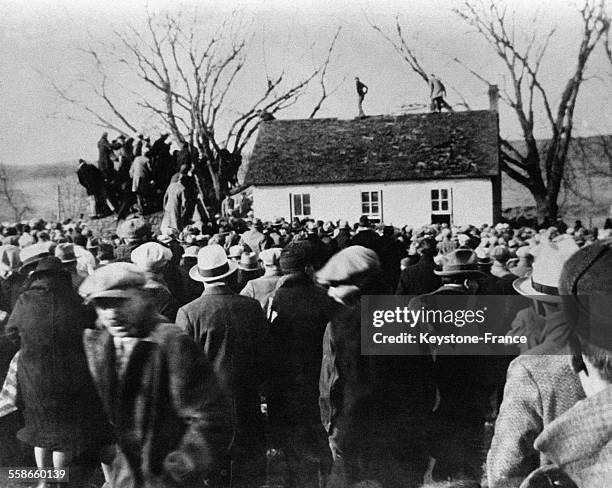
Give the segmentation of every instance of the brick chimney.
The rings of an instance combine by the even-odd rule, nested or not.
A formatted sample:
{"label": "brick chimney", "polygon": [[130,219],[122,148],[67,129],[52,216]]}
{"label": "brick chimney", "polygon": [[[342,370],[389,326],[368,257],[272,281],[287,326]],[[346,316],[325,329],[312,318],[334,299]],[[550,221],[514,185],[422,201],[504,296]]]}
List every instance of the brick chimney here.
{"label": "brick chimney", "polygon": [[497,85],[493,84],[489,84],[488,92],[489,100],[489,110],[491,111],[498,112],[499,93],[499,89]]}

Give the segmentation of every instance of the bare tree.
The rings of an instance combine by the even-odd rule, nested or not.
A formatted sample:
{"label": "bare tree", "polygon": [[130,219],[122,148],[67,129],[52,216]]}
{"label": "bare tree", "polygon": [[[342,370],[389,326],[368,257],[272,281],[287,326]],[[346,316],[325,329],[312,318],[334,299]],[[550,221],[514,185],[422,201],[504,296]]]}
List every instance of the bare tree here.
{"label": "bare tree", "polygon": [[[256,131],[262,119],[273,118],[275,114],[293,105],[302,97],[313,80],[318,78],[323,88],[323,94],[318,104],[319,108],[328,95],[325,89],[325,77],[330,58],[339,33],[335,34],[323,62],[301,78],[290,83],[285,73],[267,77],[260,92],[245,109],[235,109],[231,102],[237,79],[245,66],[250,38],[244,34],[249,28],[234,14],[212,33],[208,31],[196,12],[191,15],[165,13],[154,15],[147,11],[145,29],[141,32],[134,25],[114,32],[115,40],[84,50],[92,59],[97,79],[95,83],[89,75],[78,80],[88,86],[90,94],[100,103],[94,107],[91,102],[76,99],[67,88],[52,84],[60,97],[88,117],[80,120],[123,133],[137,133],[136,124],[129,120],[129,108],[112,97],[112,86],[136,98],[135,106],[156,116],[179,143],[187,142],[198,150],[201,157],[198,168],[202,184],[207,188],[209,197],[217,204],[229,187],[237,183],[236,175],[242,160],[242,152]],[[128,88],[118,84],[111,74],[111,68],[118,66],[132,72],[140,84]]]}
{"label": "bare tree", "polygon": [[[539,222],[556,219],[558,212],[558,198],[565,173],[565,169],[573,128],[573,117],[580,88],[585,78],[585,73],[590,55],[603,37],[609,34],[610,18],[606,10],[605,0],[585,0],[583,5],[578,11],[582,25],[575,68],[561,91],[556,107],[550,99],[554,98],[541,82],[539,72],[548,46],[555,33],[554,28],[543,35],[538,35],[536,28],[523,46],[517,37],[512,13],[497,0],[464,0],[461,6],[453,10],[457,15],[473,28],[487,43],[502,62],[509,79],[509,88],[501,91],[501,98],[515,113],[521,128],[525,149],[519,149],[505,139],[501,138],[501,168],[512,178],[527,188],[535,199]],[[396,39],[390,37],[377,26],[372,26],[387,38],[394,48],[417,74],[426,81],[427,75],[397,20],[396,25]],[[536,104],[541,106],[550,131],[549,142],[544,149],[539,147],[534,133]],[[488,87],[495,84],[457,58],[452,58]]]}
{"label": "bare tree", "polygon": [[4,164],[0,163],[0,199],[5,201],[13,213],[15,221],[19,222],[29,213],[33,211],[24,201],[23,193],[12,186],[7,168]]}

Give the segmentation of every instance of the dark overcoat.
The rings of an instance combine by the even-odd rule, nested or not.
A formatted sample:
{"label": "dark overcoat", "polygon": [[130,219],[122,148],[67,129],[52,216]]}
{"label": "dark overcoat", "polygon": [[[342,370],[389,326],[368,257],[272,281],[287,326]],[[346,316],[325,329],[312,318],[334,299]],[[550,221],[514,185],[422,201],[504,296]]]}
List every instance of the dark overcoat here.
{"label": "dark overcoat", "polygon": [[[333,316],[326,329],[323,341],[323,353],[319,386],[321,421],[329,436],[330,447],[335,460],[333,476],[341,476],[347,484],[366,479],[375,479],[385,486],[419,486],[428,463],[424,443],[425,420],[433,405],[434,395],[431,358],[427,356],[378,356],[361,354],[361,308],[359,303],[352,307],[344,307]],[[379,278],[361,288],[364,295],[387,294],[387,288]]]}
{"label": "dark overcoat", "polygon": [[212,364],[217,378],[224,394],[230,398],[234,407],[231,416],[231,422],[235,440],[232,448],[238,457],[261,443],[263,426],[260,405],[260,387],[267,376],[266,369],[268,362],[269,341],[264,313],[260,305],[256,300],[236,294],[226,285],[206,288],[200,297],[179,309],[176,319],[176,325],[182,329],[200,345],[206,357]]}
{"label": "dark overcoat", "polygon": [[333,301],[323,289],[317,287],[306,274],[281,277],[271,301],[271,312],[270,336],[273,346],[273,362],[271,370],[272,389],[268,401],[268,409],[271,423],[276,425],[315,424],[319,421],[318,387],[321,365],[323,338],[327,324],[331,318],[336,307]]}
{"label": "dark overcoat", "polygon": [[97,145],[99,154],[98,161],[98,167],[101,172],[105,178],[111,179],[114,172],[112,157],[113,151],[115,149],[119,146],[114,147],[108,140],[104,135],[98,142]]}
{"label": "dark overcoat", "polygon": [[104,189],[104,177],[99,169],[92,164],[84,163],[79,166],[77,172],[77,176],[80,184],[86,189],[87,195],[92,196],[98,196]]}
{"label": "dark overcoat", "polygon": [[416,264],[409,266],[401,272],[396,292],[397,295],[405,295],[414,296],[432,292],[441,286],[441,278],[434,273],[435,264],[432,258],[427,256],[421,256],[419,260]]}
{"label": "dark overcoat", "polygon": [[30,445],[58,451],[71,451],[75,455],[87,449],[101,437],[102,422],[101,407],[88,371],[81,338],[84,330],[93,325],[93,321],[72,286],[69,275],[65,277],[47,275],[34,280],[29,289],[21,294],[8,321],[6,329],[7,333],[19,346],[21,351],[18,364],[18,382],[23,399],[25,427],[17,434],[20,439]]}
{"label": "dark overcoat", "polygon": [[138,341],[131,354],[124,375],[118,380],[115,363],[115,348],[112,336],[105,330],[87,330],[83,338],[89,367],[106,412],[115,430],[119,450],[113,465],[113,488],[166,487],[177,488],[203,486],[203,480],[209,478],[219,467],[227,453],[231,433],[226,420],[229,416],[229,404],[220,392],[210,364],[205,359],[195,343],[177,327],[172,324],[157,323],[143,340]]}

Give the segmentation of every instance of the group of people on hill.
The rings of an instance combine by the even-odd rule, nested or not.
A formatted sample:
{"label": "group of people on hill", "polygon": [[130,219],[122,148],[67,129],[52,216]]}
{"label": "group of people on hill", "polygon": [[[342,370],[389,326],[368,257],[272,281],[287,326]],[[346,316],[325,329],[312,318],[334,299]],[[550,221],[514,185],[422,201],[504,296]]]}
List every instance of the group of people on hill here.
{"label": "group of people on hill", "polygon": [[[196,147],[185,141],[180,144],[180,148],[171,152],[172,144],[167,133],[163,134],[152,143],[149,137],[139,134],[136,139],[122,134],[111,141],[105,131],[97,143],[98,155],[97,166],[80,158],[77,170],[78,180],[87,192],[90,217],[97,218],[116,214],[119,221],[134,213],[144,215],[177,205],[177,197],[185,200],[183,214],[188,214],[190,220],[197,205],[202,218],[208,218],[208,211],[201,197],[207,198],[214,189],[208,171],[199,172],[198,168],[205,166],[204,157]],[[229,188],[237,184],[236,178],[237,168],[240,162],[226,149],[220,149],[213,159],[213,169],[218,172],[220,184],[225,195],[229,194]]]}
{"label": "group of people on hill", "polygon": [[[599,229],[587,229],[579,222],[540,228],[505,224],[452,226],[440,224],[414,228],[372,224],[365,215],[356,222],[275,219],[264,223],[250,212],[246,218],[218,215],[202,226],[184,225],[181,230],[165,224],[155,234],[144,217],[126,218],[111,235],[97,235],[83,222],[50,223],[35,221],[0,225],[0,344],[3,387],[0,396],[0,465],[69,466],[72,486],[84,486],[93,469],[100,464],[106,487],[296,486],[447,487],[607,487],[612,476],[612,337],[608,296],[612,290],[612,219]],[[441,355],[435,345],[414,356],[361,355],[362,296],[394,294],[424,299],[451,295],[469,308],[475,297],[507,296],[508,306],[495,312],[496,334],[527,337],[519,347],[494,356]],[[583,302],[586,295],[604,297],[594,305]]]}

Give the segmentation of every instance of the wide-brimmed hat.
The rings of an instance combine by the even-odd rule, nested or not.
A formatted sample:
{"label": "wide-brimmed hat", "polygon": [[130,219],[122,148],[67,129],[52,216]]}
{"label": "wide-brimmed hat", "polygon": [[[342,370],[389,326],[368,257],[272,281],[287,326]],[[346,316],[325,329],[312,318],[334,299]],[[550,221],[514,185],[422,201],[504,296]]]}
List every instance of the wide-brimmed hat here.
{"label": "wide-brimmed hat", "polygon": [[240,270],[247,271],[252,271],[260,269],[259,266],[257,257],[256,253],[252,252],[243,252],[240,259],[238,266]]}
{"label": "wide-brimmed hat", "polygon": [[188,246],[185,250],[182,256],[184,258],[192,258],[197,259],[198,253],[201,247],[193,245],[192,246]]}
{"label": "wide-brimmed hat", "polygon": [[48,245],[44,243],[39,243],[23,248],[20,252],[19,257],[22,263],[20,270],[22,271],[27,268],[35,264],[39,261],[47,257],[51,256]]}
{"label": "wide-brimmed hat", "polygon": [[200,249],[197,258],[197,264],[190,269],[189,275],[194,281],[207,282],[220,280],[229,276],[238,269],[236,263],[229,261],[224,249],[220,245],[212,244]]}
{"label": "wide-brimmed hat", "polygon": [[434,270],[434,273],[439,276],[456,276],[463,275],[467,276],[474,275],[482,276],[483,272],[478,269],[478,258],[475,252],[470,249],[465,249],[461,248],[451,252],[442,257],[442,268]]}
{"label": "wide-brimmed hat", "polygon": [[30,277],[34,277],[44,273],[56,274],[69,276],[67,272],[64,268],[62,261],[58,258],[54,256],[49,256],[40,260],[37,265],[35,269],[30,273]]}
{"label": "wide-brimmed hat", "polygon": [[55,251],[55,255],[63,264],[67,264],[72,263],[77,261],[77,258],[75,254],[74,245],[71,243],[61,243],[56,246]]}
{"label": "wide-brimmed hat", "polygon": [[513,283],[514,289],[520,294],[541,301],[552,303],[560,303],[561,299],[558,288],[559,281],[564,263],[579,249],[572,239],[566,239],[560,242],[554,243],[545,240],[537,249],[537,255],[532,267],[532,275],[517,279]]}
{"label": "wide-brimmed hat", "polygon": [[146,282],[146,274],[135,265],[131,263],[119,262],[105,265],[97,269],[83,281],[79,289],[79,294],[89,301],[99,298],[117,298],[126,297],[128,289],[135,288],[142,288]]}
{"label": "wide-brimmed hat", "polygon": [[234,245],[229,248],[229,251],[228,258],[237,260],[241,258],[242,255],[245,250],[243,246],[239,245]]}

